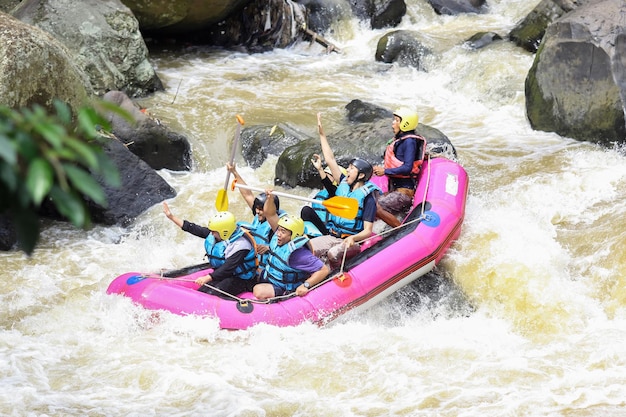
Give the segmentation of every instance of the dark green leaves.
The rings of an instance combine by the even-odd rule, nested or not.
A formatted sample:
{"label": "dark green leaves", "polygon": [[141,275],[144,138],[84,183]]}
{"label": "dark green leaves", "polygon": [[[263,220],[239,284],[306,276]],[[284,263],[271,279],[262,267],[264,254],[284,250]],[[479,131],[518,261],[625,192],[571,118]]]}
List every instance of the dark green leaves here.
{"label": "dark green leaves", "polygon": [[108,122],[100,113],[112,112],[130,121],[130,115],[111,103],[95,102],[93,106],[79,109],[75,118],[67,105],[60,101],[54,101],[54,114],[50,114],[41,106],[14,110],[0,105],[0,214],[8,214],[15,224],[20,246],[28,255],[34,250],[39,234],[38,211],[43,202],[47,200],[76,227],[87,227],[91,223],[85,203],[87,199],[105,207],[107,203],[102,184],[116,187],[120,185],[119,173],[114,165],[103,152],[100,143],[103,139],[98,130],[109,130]]}

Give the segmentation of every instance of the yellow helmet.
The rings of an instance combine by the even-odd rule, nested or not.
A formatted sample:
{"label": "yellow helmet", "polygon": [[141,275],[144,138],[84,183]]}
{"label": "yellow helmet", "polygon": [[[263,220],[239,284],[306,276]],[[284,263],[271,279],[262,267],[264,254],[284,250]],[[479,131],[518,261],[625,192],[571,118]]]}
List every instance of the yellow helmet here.
{"label": "yellow helmet", "polygon": [[212,231],[218,232],[220,236],[223,240],[228,240],[236,229],[236,221],[235,216],[231,213],[227,211],[221,211],[212,216],[208,223],[208,228]]}
{"label": "yellow helmet", "polygon": [[281,226],[286,229],[292,231],[292,240],[298,237],[304,235],[304,228],[305,230],[304,221],[299,217],[287,215],[283,215],[278,222],[278,226]]}
{"label": "yellow helmet", "polygon": [[401,119],[399,124],[400,130],[404,132],[414,130],[417,126],[419,121],[418,114],[414,111],[410,109],[406,108],[401,108],[396,111],[393,114]]}

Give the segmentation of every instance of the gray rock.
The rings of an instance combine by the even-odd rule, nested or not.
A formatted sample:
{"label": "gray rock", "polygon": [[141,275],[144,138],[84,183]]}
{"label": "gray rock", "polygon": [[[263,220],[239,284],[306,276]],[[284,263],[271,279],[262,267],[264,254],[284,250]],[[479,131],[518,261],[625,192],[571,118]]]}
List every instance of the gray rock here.
{"label": "gray rock", "polygon": [[177,171],[190,170],[192,162],[191,146],[187,138],[163,125],[158,119],[150,117],[148,110],[143,110],[121,91],[109,91],[102,99],[117,104],[131,115],[137,123],[132,125],[118,115],[110,114],[109,119],[112,126],[112,133],[127,146],[129,150],[139,157],[155,170],[166,169]]}
{"label": "gray rock", "polygon": [[204,29],[222,21],[235,11],[240,10],[252,0],[205,0],[201,1],[185,0],[123,0],[124,4],[132,11],[139,21],[142,30],[150,31],[159,30],[171,33],[182,33]]}
{"label": "gray rock", "polygon": [[75,2],[64,0],[24,0],[12,13],[15,17],[24,22],[37,27],[49,33],[72,52],[75,65],[85,71],[96,94],[101,95],[110,90],[122,90],[132,97],[141,96],[164,88],[148,59],[148,51],[136,20],[131,11],[118,0],[82,0],[79,8]]}
{"label": "gray rock", "polygon": [[536,52],[543,37],[547,26],[565,14],[573,10],[580,5],[591,2],[589,0],[542,0],[530,13],[511,30],[508,37],[512,41],[517,45],[532,53]]}
{"label": "gray rock", "polygon": [[139,215],[149,208],[158,203],[176,196],[176,191],[153,169],[131,152],[120,142],[116,140],[110,140],[104,148],[105,152],[119,170],[122,183],[120,188],[114,188],[107,186],[103,186],[109,207],[104,208],[92,203],[88,204],[91,217],[94,222],[109,225],[118,224],[124,226],[128,225]]}
{"label": "gray rock", "polygon": [[488,12],[488,6],[485,0],[428,0],[429,3],[433,8],[437,14],[446,15],[457,15],[463,13],[474,13],[479,14]]}
{"label": "gray rock", "polygon": [[0,70],[0,103],[13,108],[26,107],[38,104],[48,109],[53,109],[52,103],[55,98],[64,100],[74,111],[84,105],[93,93],[89,81],[82,70],[75,65],[71,52],[47,32],[26,24],[0,11]]}
{"label": "gray rock", "polygon": [[419,38],[419,33],[413,31],[401,30],[388,32],[379,39],[375,54],[376,61],[380,61],[386,63],[397,63],[402,66],[409,66],[417,68],[419,70],[426,70],[423,62],[424,56],[432,54],[431,50],[422,43]]}
{"label": "gray rock", "polygon": [[626,137],[624,110],[626,99],[626,69],[623,61],[626,56],[626,23],[622,17],[624,12],[624,0],[602,0],[578,7],[549,26],[526,79],[526,108],[528,119],[534,129],[555,132],[562,136],[605,144],[624,141]]}

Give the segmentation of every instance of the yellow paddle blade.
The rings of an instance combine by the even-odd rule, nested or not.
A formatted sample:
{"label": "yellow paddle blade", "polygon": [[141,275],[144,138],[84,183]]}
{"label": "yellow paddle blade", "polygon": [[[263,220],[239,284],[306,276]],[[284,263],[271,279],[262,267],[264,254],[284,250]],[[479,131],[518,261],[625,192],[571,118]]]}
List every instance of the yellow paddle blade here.
{"label": "yellow paddle blade", "polygon": [[220,211],[227,211],[228,209],[228,201],[227,190],[225,189],[219,189],[218,192],[216,199],[215,205],[217,210]]}
{"label": "yellow paddle blade", "polygon": [[359,207],[356,199],[347,197],[339,196],[335,196],[324,200],[317,200],[315,201],[321,204],[331,213],[342,218],[353,219],[357,216]]}

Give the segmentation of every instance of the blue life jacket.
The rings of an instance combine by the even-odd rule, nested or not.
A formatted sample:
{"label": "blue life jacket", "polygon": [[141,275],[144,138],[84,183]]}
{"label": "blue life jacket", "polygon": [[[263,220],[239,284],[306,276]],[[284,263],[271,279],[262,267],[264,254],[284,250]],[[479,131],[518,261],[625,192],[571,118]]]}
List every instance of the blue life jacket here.
{"label": "blue life jacket", "polygon": [[[273,235],[271,227],[268,221],[259,221],[258,215],[255,215],[251,223],[245,222],[238,222],[237,225],[247,230],[254,239],[257,245],[269,245],[272,234]],[[258,272],[261,277],[267,260],[268,252],[258,255],[259,264],[258,265]],[[277,215],[281,216],[286,212],[283,210],[279,210]]]}
{"label": "blue life jacket", "polygon": [[[256,249],[255,251],[256,244],[252,236],[240,227],[237,227],[231,236],[228,240],[229,243],[243,237],[248,239],[254,248],[248,252],[242,264],[238,265],[234,272],[234,275],[244,280],[253,279],[256,275],[257,266]],[[205,240],[204,244],[209,263],[215,269],[223,265],[226,261],[225,253],[227,245],[227,241],[223,241],[216,242],[215,238],[211,232]]]}
{"label": "blue life jacket", "polygon": [[331,235],[338,237],[343,237],[349,235],[355,235],[364,229],[363,216],[363,207],[365,198],[374,191],[382,191],[373,183],[368,181],[362,186],[354,190],[350,190],[350,187],[344,178],[336,189],[336,196],[342,196],[356,199],[358,203],[358,213],[354,219],[348,219],[337,216],[329,212],[329,219],[326,224]]}
{"label": "blue life jacket", "polygon": [[[326,224],[329,220],[329,212],[322,203],[311,203],[311,207],[313,208],[320,219]],[[317,200],[325,200],[329,198],[329,194],[327,190],[323,189],[314,196],[313,198]]]}
{"label": "blue life jacket", "polygon": [[309,240],[306,236],[301,236],[281,246],[278,246],[278,239],[275,235],[270,242],[270,250],[266,266],[264,277],[273,284],[285,289],[288,292],[294,291],[298,286],[310,276],[309,272],[304,271],[292,268],[289,264],[290,257],[294,251],[306,245]]}

